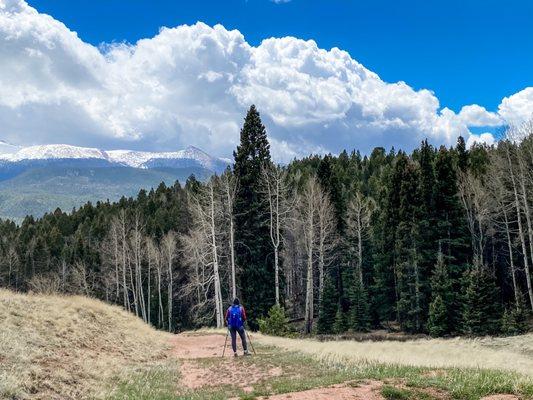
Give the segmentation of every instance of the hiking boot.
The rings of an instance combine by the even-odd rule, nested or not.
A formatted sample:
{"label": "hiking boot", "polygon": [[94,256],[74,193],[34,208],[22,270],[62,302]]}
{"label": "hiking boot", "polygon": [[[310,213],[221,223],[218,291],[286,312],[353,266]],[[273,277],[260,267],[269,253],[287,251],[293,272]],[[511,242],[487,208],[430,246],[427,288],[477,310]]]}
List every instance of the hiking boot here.
{"label": "hiking boot", "polygon": [[238,353],[236,352],[234,352],[234,357],[238,357]]}
{"label": "hiking boot", "polygon": [[244,356],[251,356],[251,353],[247,350],[244,351]]}

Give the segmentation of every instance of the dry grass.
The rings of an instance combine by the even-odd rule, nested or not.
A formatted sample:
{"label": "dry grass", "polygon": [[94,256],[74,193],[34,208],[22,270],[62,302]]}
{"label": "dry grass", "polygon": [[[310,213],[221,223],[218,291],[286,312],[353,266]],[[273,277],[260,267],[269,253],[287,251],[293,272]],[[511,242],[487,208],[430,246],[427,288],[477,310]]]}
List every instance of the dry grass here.
{"label": "dry grass", "polygon": [[0,399],[78,399],[95,396],[104,391],[110,379],[122,373],[129,368],[165,359],[168,355],[169,336],[153,329],[118,307],[110,306],[98,301],[82,297],[68,297],[18,294],[0,289]]}
{"label": "dry grass", "polygon": [[533,377],[533,334],[511,338],[495,338],[473,339],[456,338],[447,340],[439,339],[430,339],[401,342],[390,341],[370,342],[343,341],[339,342],[321,342],[310,339],[291,339],[256,335],[259,342],[266,345],[274,345],[290,351],[298,351],[312,356],[323,361],[348,365],[353,365],[365,363],[377,363],[436,368],[480,368],[514,372]]}

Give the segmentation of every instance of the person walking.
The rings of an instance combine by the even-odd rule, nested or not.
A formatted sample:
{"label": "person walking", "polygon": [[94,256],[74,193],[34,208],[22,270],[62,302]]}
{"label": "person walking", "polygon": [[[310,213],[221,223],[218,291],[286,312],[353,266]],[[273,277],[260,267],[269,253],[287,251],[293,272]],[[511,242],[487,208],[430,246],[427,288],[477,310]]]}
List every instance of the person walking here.
{"label": "person walking", "polygon": [[244,352],[244,356],[250,355],[247,348],[246,334],[244,328],[244,324],[247,318],[245,309],[240,303],[239,299],[235,298],[233,301],[233,305],[229,307],[226,313],[225,320],[226,323],[231,335],[232,347],[235,357],[237,357],[237,347],[236,338],[238,333],[241,339]]}

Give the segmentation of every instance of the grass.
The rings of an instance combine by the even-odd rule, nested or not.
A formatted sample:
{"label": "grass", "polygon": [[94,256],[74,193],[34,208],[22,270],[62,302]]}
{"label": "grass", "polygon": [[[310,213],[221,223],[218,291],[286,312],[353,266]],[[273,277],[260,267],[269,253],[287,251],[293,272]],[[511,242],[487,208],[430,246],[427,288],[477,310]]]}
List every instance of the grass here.
{"label": "grass", "polygon": [[[484,396],[495,394],[515,394],[524,399],[533,399],[533,382],[531,378],[515,372],[500,371],[472,368],[448,368],[442,369],[364,362],[357,366],[342,363],[320,362],[314,357],[294,351],[282,351],[278,348],[257,343],[258,356],[250,358],[239,358],[235,366],[236,370],[248,370],[253,366],[265,371],[277,367],[283,367],[283,375],[274,377],[267,377],[252,385],[252,393],[246,393],[240,388],[227,385],[223,385],[193,390],[166,386],[175,372],[166,372],[165,378],[159,379],[157,374],[134,375],[128,379],[129,384],[123,383],[121,394],[127,393],[131,396],[110,397],[111,400],[124,399],[184,400],[225,399],[233,397],[244,399],[253,399],[263,396],[302,391],[346,382],[355,385],[370,379],[385,382],[382,393],[386,399],[410,399],[429,400],[441,398],[448,398],[460,400],[478,400]],[[199,366],[212,372],[219,370],[224,361],[218,357],[193,361]],[[147,397],[140,394],[139,390],[148,387],[155,395]],[[436,397],[433,392],[440,393],[441,397]],[[148,384],[146,379],[155,376]],[[152,386],[157,382],[161,383],[159,387]]]}
{"label": "grass", "polygon": [[137,318],[117,307],[107,305],[102,302],[82,297],[52,296],[18,294],[0,289],[0,399],[81,399],[94,396],[104,390],[109,380],[132,367],[138,367],[163,360],[167,357],[168,335],[154,330]]}
{"label": "grass", "polygon": [[[227,361],[217,357],[186,361],[211,375],[229,374],[233,371],[242,371],[245,375],[259,370],[259,379],[250,383],[248,390],[225,383],[193,390],[184,388],[180,381],[180,361],[169,356],[168,345],[171,336],[154,330],[130,314],[101,302],[81,297],[21,295],[0,289],[0,399],[35,399],[176,400],[226,399],[232,397],[247,399],[299,391],[342,383],[356,386],[367,380],[383,381],[382,395],[387,399],[414,399],[427,400],[443,398],[462,400],[476,400],[491,394],[515,394],[524,399],[533,399],[533,334],[514,338],[431,340],[420,340],[403,342],[321,342],[310,340],[276,338],[259,335],[252,335],[258,356]],[[274,369],[280,373],[271,374]]]}
{"label": "grass", "polygon": [[264,344],[277,346],[289,351],[298,351],[312,356],[322,362],[337,363],[348,365],[359,365],[363,363],[377,363],[436,368],[482,368],[515,372],[533,377],[533,334],[529,334],[518,337],[510,338],[495,338],[473,339],[458,338],[450,339],[424,339],[401,342],[394,341],[366,342],[348,341],[336,342],[332,341],[322,342],[310,339],[293,339],[263,336],[257,337]]}

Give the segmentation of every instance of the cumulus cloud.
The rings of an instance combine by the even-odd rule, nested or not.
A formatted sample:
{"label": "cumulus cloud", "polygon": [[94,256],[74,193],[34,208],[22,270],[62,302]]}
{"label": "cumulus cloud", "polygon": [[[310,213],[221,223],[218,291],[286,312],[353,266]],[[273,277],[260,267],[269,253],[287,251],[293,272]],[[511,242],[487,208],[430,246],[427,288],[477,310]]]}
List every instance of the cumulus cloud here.
{"label": "cumulus cloud", "polygon": [[487,132],[488,133],[484,133],[477,135],[475,134],[471,134],[468,138],[466,144],[467,147],[471,147],[475,144],[485,144],[490,145],[494,144],[495,140],[493,135],[492,134]]}
{"label": "cumulus cloud", "polygon": [[483,107],[476,104],[465,106],[460,110],[459,116],[465,124],[465,125],[475,127],[500,126],[503,124],[503,120],[497,113],[489,112]]}
{"label": "cumulus cloud", "polygon": [[519,125],[533,118],[533,87],[528,87],[517,93],[503,99],[499,107],[499,114],[507,121],[515,125]]}
{"label": "cumulus cloud", "polygon": [[411,148],[427,137],[436,144],[453,144],[459,135],[478,140],[469,130],[469,126],[493,126],[527,117],[533,105],[533,88],[528,88],[503,100],[497,114],[477,105],[465,106],[458,114],[447,108],[442,109],[436,96],[429,90],[415,90],[404,82],[388,83],[356,61],[346,52],[336,48],[329,50],[319,48],[315,42],[290,37],[266,39],[257,47],[251,46],[239,31],[226,29],[220,25],[211,27],[201,23],[161,29],[155,37],[141,40],[134,44],[108,44],[99,48],[86,43],[59,21],[40,13],[21,0],[0,0],[0,138],[21,144],[64,143],[112,148],[122,147],[164,150],[196,145],[216,155],[229,156],[237,143],[243,116],[250,104],[255,103],[261,112],[269,133],[275,158],[283,162],[311,152],[337,152],[344,148],[368,151],[375,146]]}

